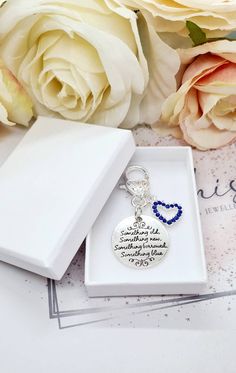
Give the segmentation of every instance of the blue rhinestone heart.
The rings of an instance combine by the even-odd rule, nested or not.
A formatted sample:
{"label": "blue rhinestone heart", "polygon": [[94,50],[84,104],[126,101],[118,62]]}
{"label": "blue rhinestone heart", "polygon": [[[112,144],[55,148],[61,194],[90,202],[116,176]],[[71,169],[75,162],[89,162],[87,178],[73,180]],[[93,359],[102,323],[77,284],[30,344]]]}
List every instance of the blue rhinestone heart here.
{"label": "blue rhinestone heart", "polygon": [[[162,201],[155,201],[152,206],[153,213],[154,213],[157,218],[161,221],[166,224],[171,225],[178,221],[182,215],[183,214],[183,210],[181,206],[176,203],[170,204],[165,203]],[[158,209],[159,206],[166,208],[169,211],[173,209],[177,209],[177,214],[176,212],[175,216],[168,220],[168,219],[164,217]]]}

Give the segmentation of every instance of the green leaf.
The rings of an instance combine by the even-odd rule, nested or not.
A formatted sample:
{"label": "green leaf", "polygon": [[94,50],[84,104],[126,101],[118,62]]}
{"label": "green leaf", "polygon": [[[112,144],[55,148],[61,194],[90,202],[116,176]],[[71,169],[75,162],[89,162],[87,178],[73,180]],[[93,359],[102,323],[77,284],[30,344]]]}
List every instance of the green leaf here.
{"label": "green leaf", "polygon": [[187,21],[186,24],[186,26],[189,31],[189,35],[194,44],[194,46],[197,46],[203,44],[207,42],[207,38],[205,32],[197,25],[193,22],[191,21]]}
{"label": "green leaf", "polygon": [[236,39],[236,32],[234,31],[232,32],[226,36],[227,41],[228,40],[232,40],[235,41]]}

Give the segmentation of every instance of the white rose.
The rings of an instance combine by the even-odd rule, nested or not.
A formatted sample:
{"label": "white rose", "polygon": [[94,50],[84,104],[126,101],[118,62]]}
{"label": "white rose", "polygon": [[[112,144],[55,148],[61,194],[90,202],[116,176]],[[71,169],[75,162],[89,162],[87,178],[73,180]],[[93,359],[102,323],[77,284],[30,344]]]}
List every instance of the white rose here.
{"label": "white rose", "polygon": [[186,21],[188,20],[194,22],[205,31],[207,35],[212,37],[221,36],[229,33],[236,28],[236,0],[176,0],[172,1],[166,0],[120,0],[119,2],[136,9],[144,9],[150,12],[156,19],[155,25],[158,32],[174,32],[185,36],[189,33],[186,27]]}
{"label": "white rose", "polygon": [[22,86],[19,83],[15,77],[10,70],[5,67],[0,59],[0,122],[7,125],[14,125],[15,123],[23,125],[28,126],[29,123],[33,115],[32,106],[32,102]]}
{"label": "white rose", "polygon": [[130,127],[143,122],[150,124],[158,119],[164,99],[175,90],[175,75],[179,66],[179,58],[176,52],[161,41],[152,27],[148,26],[143,16],[121,6],[113,1],[75,0],[10,0],[0,9],[0,36],[2,57],[7,65],[14,73],[34,100],[37,114],[46,115],[59,115],[66,118],[110,126],[119,126]]}

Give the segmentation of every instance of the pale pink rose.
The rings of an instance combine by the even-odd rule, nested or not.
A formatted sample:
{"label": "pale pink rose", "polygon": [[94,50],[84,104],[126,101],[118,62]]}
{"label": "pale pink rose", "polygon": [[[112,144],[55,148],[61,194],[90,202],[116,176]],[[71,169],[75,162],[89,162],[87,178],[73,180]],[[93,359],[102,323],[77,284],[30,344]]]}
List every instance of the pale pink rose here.
{"label": "pale pink rose", "polygon": [[22,86],[16,78],[9,69],[5,66],[0,59],[0,123],[11,126],[17,123],[26,126],[28,126],[33,116],[33,106],[32,102],[30,98]]}
{"label": "pale pink rose", "polygon": [[203,150],[219,148],[236,140],[236,41],[231,41],[224,40],[210,43],[184,50],[179,50],[183,71],[184,71],[179,89],[166,100],[163,106],[162,113],[162,120],[165,125],[159,127],[165,129],[169,128],[167,132],[183,138],[186,142],[199,149]]}

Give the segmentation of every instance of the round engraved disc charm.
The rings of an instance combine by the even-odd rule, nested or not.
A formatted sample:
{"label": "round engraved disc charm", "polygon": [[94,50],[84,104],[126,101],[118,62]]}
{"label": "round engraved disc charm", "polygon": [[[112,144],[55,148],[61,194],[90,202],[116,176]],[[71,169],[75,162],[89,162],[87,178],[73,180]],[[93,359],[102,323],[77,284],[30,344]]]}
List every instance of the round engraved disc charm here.
{"label": "round engraved disc charm", "polygon": [[165,256],[168,250],[169,240],[167,231],[163,225],[156,219],[150,216],[143,215],[137,220],[133,217],[128,217],[121,221],[114,230],[112,237],[112,245],[114,253],[120,262],[130,267],[140,269],[149,268],[159,263]]}

